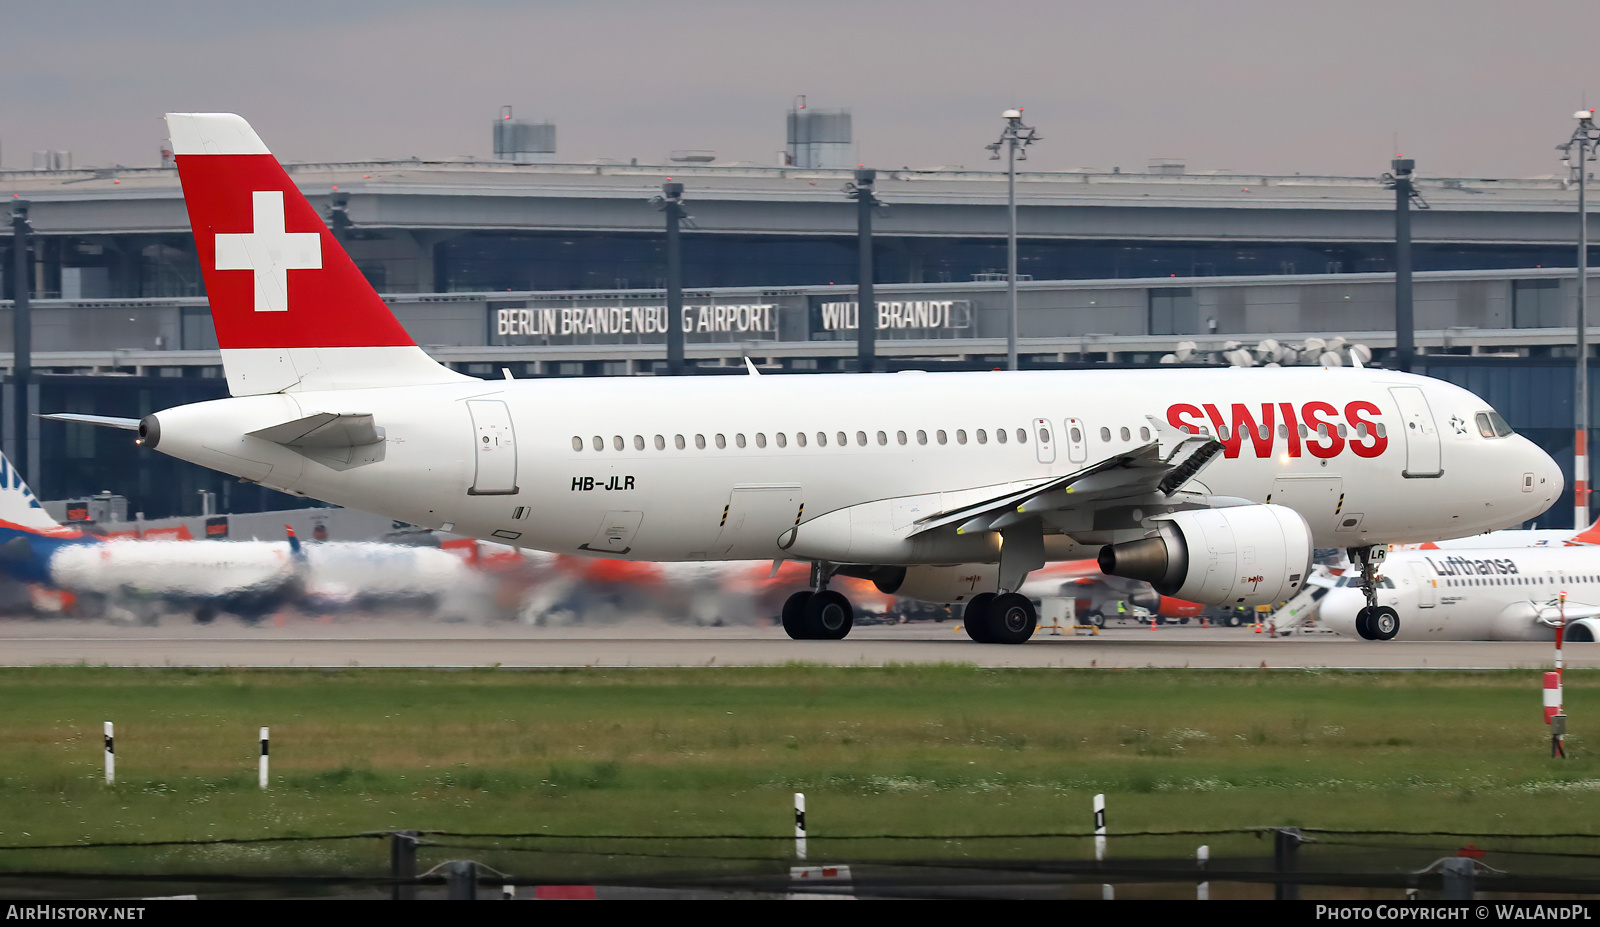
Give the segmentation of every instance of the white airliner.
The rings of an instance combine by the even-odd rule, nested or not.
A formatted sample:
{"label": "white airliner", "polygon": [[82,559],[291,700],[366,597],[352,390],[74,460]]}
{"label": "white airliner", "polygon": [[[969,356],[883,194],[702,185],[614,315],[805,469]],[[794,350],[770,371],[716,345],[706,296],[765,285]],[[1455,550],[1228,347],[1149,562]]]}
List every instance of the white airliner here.
{"label": "white airliner", "polygon": [[1386,370],[1309,368],[514,380],[479,380],[450,371],[414,344],[247,122],[229,114],[168,114],[168,122],[232,398],[167,409],[139,421],[60,417],[139,430],[140,445],[272,487],[461,534],[550,551],[642,560],[796,560],[811,563],[811,586],[784,605],[785,628],[796,638],[837,639],[850,632],[852,607],[828,582],[836,574],[866,577],[896,595],[965,605],[967,632],[978,641],[1023,643],[1035,630],[1034,608],[1016,589],[1044,562],[1098,557],[1106,573],[1151,581],[1161,593],[1200,603],[1246,605],[1281,601],[1301,588],[1313,547],[1349,547],[1359,558],[1386,545],[1479,533],[1524,522],[1545,510],[1562,490],[1561,472],[1544,452],[1511,431],[1483,399],[1448,383]]}
{"label": "white airliner", "polygon": [[191,610],[202,623],[221,613],[232,613],[252,622],[287,606],[318,608],[334,603],[432,599],[438,601],[443,612],[453,617],[477,595],[480,580],[462,558],[439,549],[367,542],[325,542],[302,546],[291,532],[284,542],[246,541],[106,539],[60,524],[48,515],[6,457],[0,453],[0,573],[21,582],[76,596],[81,607],[87,599],[156,618],[155,603]]}
{"label": "white airliner", "polygon": [[1368,639],[1433,640],[1554,640],[1556,624],[1561,620],[1560,595],[1566,593],[1567,640],[1594,641],[1600,629],[1600,549],[1580,547],[1519,547],[1498,549],[1406,550],[1390,552],[1384,563],[1377,600],[1400,616],[1396,626],[1360,620],[1366,604],[1363,592],[1350,577],[1342,577],[1321,603],[1319,623],[1342,635]]}

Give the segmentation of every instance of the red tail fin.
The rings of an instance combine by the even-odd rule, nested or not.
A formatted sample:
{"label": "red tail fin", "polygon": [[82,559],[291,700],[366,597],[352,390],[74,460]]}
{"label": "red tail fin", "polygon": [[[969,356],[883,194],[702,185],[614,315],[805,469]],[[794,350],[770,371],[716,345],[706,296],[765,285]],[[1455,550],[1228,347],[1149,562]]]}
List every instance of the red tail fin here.
{"label": "red tail fin", "polygon": [[167,121],[230,388],[234,394],[431,382],[461,378],[425,356],[357,268],[313,208],[245,120],[233,114],[168,114]]}

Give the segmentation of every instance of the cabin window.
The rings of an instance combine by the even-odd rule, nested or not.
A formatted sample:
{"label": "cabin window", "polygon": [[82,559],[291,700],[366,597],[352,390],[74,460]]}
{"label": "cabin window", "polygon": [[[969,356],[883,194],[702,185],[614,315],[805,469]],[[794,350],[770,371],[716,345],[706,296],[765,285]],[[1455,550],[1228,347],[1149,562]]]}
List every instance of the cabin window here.
{"label": "cabin window", "polygon": [[746,448],[746,436],[742,433],[737,433],[735,436],[735,443],[738,448]]}
{"label": "cabin window", "polygon": [[928,437],[925,430],[918,430],[916,434],[917,436],[917,441],[919,445],[926,445],[928,441]]}
{"label": "cabin window", "polygon": [[636,451],[644,451],[646,446],[643,436],[639,435],[635,435],[633,438],[634,447]]}
{"label": "cabin window", "polygon": [[695,434],[695,444],[698,449],[702,450],[706,448],[706,440],[703,434]]}
{"label": "cabin window", "polygon": [[797,446],[804,447],[807,445],[807,435],[803,432],[797,432],[795,438]]}
{"label": "cabin window", "polygon": [[936,430],[936,439],[939,445],[944,445],[948,443],[947,433],[942,429]]}
{"label": "cabin window", "polygon": [[877,443],[881,446],[886,446],[888,442],[887,434],[883,431],[879,431],[876,433]]}
{"label": "cabin window", "polygon": [[820,448],[827,446],[828,442],[827,436],[825,432],[818,432],[816,436],[816,442]]}
{"label": "cabin window", "polygon": [[1150,429],[1146,426],[1141,426],[1139,432],[1141,441],[1149,441],[1151,437]]}
{"label": "cabin window", "polygon": [[1121,427],[1119,434],[1121,441],[1127,442],[1131,440],[1131,435],[1130,430],[1126,427]]}
{"label": "cabin window", "polygon": [[982,428],[976,430],[975,436],[979,444],[987,444],[988,440],[987,432]]}
{"label": "cabin window", "polygon": [[967,442],[967,434],[964,429],[958,429],[956,432],[956,439],[958,444],[965,445]]}
{"label": "cabin window", "polygon": [[658,434],[654,436],[653,442],[656,450],[665,450],[665,441],[664,436]]}
{"label": "cabin window", "polygon": [[1111,433],[1109,427],[1102,427],[1100,430],[1100,437],[1103,442],[1109,442],[1111,439]]}
{"label": "cabin window", "polygon": [[725,449],[727,445],[725,436],[719,433],[714,436],[715,445],[719,449]]}
{"label": "cabin window", "polygon": [[624,438],[619,435],[613,437],[613,446],[616,451],[624,451],[626,444]]}
{"label": "cabin window", "polygon": [[858,431],[856,434],[856,441],[859,446],[866,446],[867,442],[867,437],[864,431]]}
{"label": "cabin window", "polygon": [[[1076,443],[1083,441],[1083,436],[1079,428],[1075,426],[1070,429],[1069,435],[1071,442]],[[1045,431],[1041,430],[1041,440],[1044,440]]]}
{"label": "cabin window", "polygon": [[1008,436],[1006,430],[1002,428],[1000,429],[996,429],[995,436],[997,442],[1003,444],[1008,442]]}
{"label": "cabin window", "polygon": [[756,433],[755,438],[755,443],[758,448],[765,448],[767,445],[767,439],[764,433]]}
{"label": "cabin window", "polygon": [[775,438],[776,445],[780,448],[787,447],[787,440],[786,433],[781,433],[776,433]]}
{"label": "cabin window", "polygon": [[572,439],[572,444],[573,450],[581,452],[583,448],[583,442],[581,437],[575,436]]}
{"label": "cabin window", "polygon": [[686,442],[684,436],[680,434],[674,436],[674,444],[677,450],[684,450],[686,447]]}
{"label": "cabin window", "polygon": [[1023,428],[1018,428],[1016,431],[1016,439],[1018,443],[1026,443],[1027,439],[1027,431]]}
{"label": "cabin window", "polygon": [[603,451],[604,447],[604,439],[600,436],[592,436],[592,445],[595,451]]}

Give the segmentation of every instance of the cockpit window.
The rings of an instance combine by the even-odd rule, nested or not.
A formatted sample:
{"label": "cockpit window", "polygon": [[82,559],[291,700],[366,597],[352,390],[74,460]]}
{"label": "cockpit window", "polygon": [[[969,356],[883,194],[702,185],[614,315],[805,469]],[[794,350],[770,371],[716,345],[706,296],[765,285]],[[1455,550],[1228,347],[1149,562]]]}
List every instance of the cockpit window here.
{"label": "cockpit window", "polygon": [[1487,438],[1503,437],[1510,435],[1513,431],[1500,414],[1492,410],[1476,414],[1476,423],[1481,435]]}

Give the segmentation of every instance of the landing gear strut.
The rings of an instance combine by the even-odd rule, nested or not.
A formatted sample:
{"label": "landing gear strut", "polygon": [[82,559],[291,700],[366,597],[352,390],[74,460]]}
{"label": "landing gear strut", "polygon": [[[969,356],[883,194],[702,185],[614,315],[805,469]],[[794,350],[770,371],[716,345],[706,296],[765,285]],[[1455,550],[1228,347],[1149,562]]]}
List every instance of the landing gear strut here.
{"label": "landing gear strut", "polygon": [[1358,612],[1355,624],[1357,632],[1364,640],[1391,640],[1397,635],[1399,627],[1399,615],[1392,607],[1377,605],[1378,568],[1385,558],[1387,550],[1386,546],[1377,545],[1363,548],[1349,548],[1347,552],[1352,562],[1360,567],[1360,583],[1368,604]]}
{"label": "landing gear strut", "polygon": [[848,635],[853,626],[853,607],[843,594],[826,588],[833,571],[832,564],[814,563],[812,567],[812,589],[795,593],[786,600],[782,610],[782,624],[787,634],[795,640],[840,640]]}

